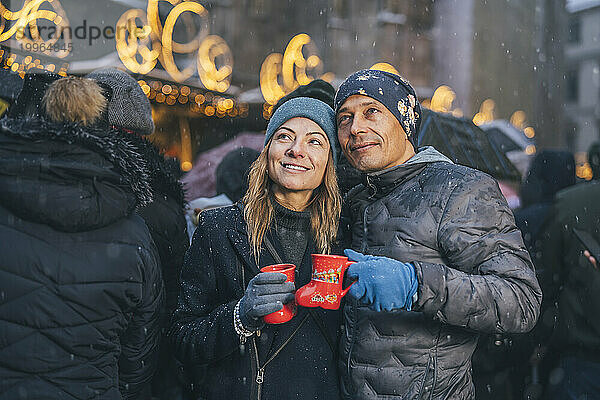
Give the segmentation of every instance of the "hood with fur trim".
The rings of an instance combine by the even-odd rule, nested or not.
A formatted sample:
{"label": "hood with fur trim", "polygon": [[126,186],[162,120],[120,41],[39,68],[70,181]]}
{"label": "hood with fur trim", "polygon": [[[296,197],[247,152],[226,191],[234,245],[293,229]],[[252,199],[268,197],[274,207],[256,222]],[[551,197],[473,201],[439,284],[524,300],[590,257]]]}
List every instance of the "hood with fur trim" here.
{"label": "hood with fur trim", "polygon": [[0,204],[23,219],[49,225],[58,230],[73,232],[100,228],[128,215],[136,209],[151,204],[153,197],[148,163],[139,146],[129,135],[116,131],[86,127],[72,123],[54,123],[41,119],[18,119],[6,118],[0,121]]}
{"label": "hood with fur trim", "polygon": [[144,158],[148,163],[151,185],[154,196],[167,196],[175,200],[182,209],[185,205],[183,184],[179,180],[182,175],[178,160],[173,158],[168,158],[162,155],[156,147],[148,140],[144,137],[125,132],[124,134],[137,146]]}

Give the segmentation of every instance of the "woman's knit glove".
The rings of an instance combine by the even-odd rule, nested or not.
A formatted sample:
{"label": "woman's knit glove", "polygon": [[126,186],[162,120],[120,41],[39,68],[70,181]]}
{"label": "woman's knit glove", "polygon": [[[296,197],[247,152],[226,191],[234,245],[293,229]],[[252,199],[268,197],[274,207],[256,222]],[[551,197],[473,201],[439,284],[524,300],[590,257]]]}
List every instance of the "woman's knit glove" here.
{"label": "woman's knit glove", "polygon": [[350,265],[346,273],[349,279],[357,279],[357,282],[353,284],[349,291],[350,295],[373,310],[378,311],[392,311],[402,309],[411,310],[413,298],[418,288],[418,283],[413,265],[385,257],[365,255],[347,248],[343,253],[352,261],[357,262]]}
{"label": "woman's knit glove", "polygon": [[284,304],[293,301],[295,297],[294,294],[295,286],[293,282],[286,282],[287,276],[281,273],[263,272],[256,275],[249,283],[245,293],[239,303],[239,314],[240,320],[244,328],[254,331],[262,328],[264,324],[262,317],[282,309]]}

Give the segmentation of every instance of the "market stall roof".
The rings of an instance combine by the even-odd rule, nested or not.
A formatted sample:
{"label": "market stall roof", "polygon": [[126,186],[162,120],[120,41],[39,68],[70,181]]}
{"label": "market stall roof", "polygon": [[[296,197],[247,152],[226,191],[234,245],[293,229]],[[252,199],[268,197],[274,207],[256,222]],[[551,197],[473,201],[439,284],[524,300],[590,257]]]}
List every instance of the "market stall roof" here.
{"label": "market stall roof", "polygon": [[486,172],[498,180],[520,181],[521,175],[517,169],[497,146],[490,140],[485,132],[468,119],[455,117],[449,114],[442,114],[424,108],[419,137],[419,146],[431,145],[456,163],[468,166]]}

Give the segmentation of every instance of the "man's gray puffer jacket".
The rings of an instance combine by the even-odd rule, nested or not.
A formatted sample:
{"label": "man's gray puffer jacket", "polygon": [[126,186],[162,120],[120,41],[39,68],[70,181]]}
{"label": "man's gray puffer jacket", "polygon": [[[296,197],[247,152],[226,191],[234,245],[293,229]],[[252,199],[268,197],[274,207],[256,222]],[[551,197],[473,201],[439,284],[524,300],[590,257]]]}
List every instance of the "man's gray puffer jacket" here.
{"label": "man's gray puffer jacket", "polygon": [[431,147],[422,150],[405,164],[365,177],[365,183],[352,190],[347,197],[349,221],[353,249],[368,254],[385,256],[406,262],[412,262],[416,269],[419,286],[413,311],[375,312],[349,299],[344,308],[344,334],[342,338],[340,363],[343,397],[349,399],[473,399],[474,391],[471,376],[471,357],[478,339],[478,332],[527,332],[534,326],[539,312],[541,293],[530,258],[510,210],[495,181],[482,172],[454,164]]}

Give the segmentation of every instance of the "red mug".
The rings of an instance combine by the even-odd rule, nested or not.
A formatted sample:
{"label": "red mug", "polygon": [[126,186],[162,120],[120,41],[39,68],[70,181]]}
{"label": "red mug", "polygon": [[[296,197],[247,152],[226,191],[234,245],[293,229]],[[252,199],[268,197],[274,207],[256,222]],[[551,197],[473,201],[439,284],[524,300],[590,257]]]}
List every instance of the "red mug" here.
{"label": "red mug", "polygon": [[[294,301],[283,305],[283,309],[267,315],[263,317],[264,323],[275,324],[279,324],[287,322],[293,318],[297,314],[296,305]],[[295,270],[296,266],[292,264],[278,264],[274,265],[266,266],[260,269],[261,272],[273,272],[285,274],[287,278],[285,282],[295,282]]]}
{"label": "red mug", "polygon": [[354,282],[344,289],[342,285],[345,271],[354,262],[343,256],[319,254],[312,254],[313,268],[312,279],[308,284],[298,289],[295,296],[297,304],[304,307],[319,307],[334,310],[339,309],[342,297],[345,296]]}

